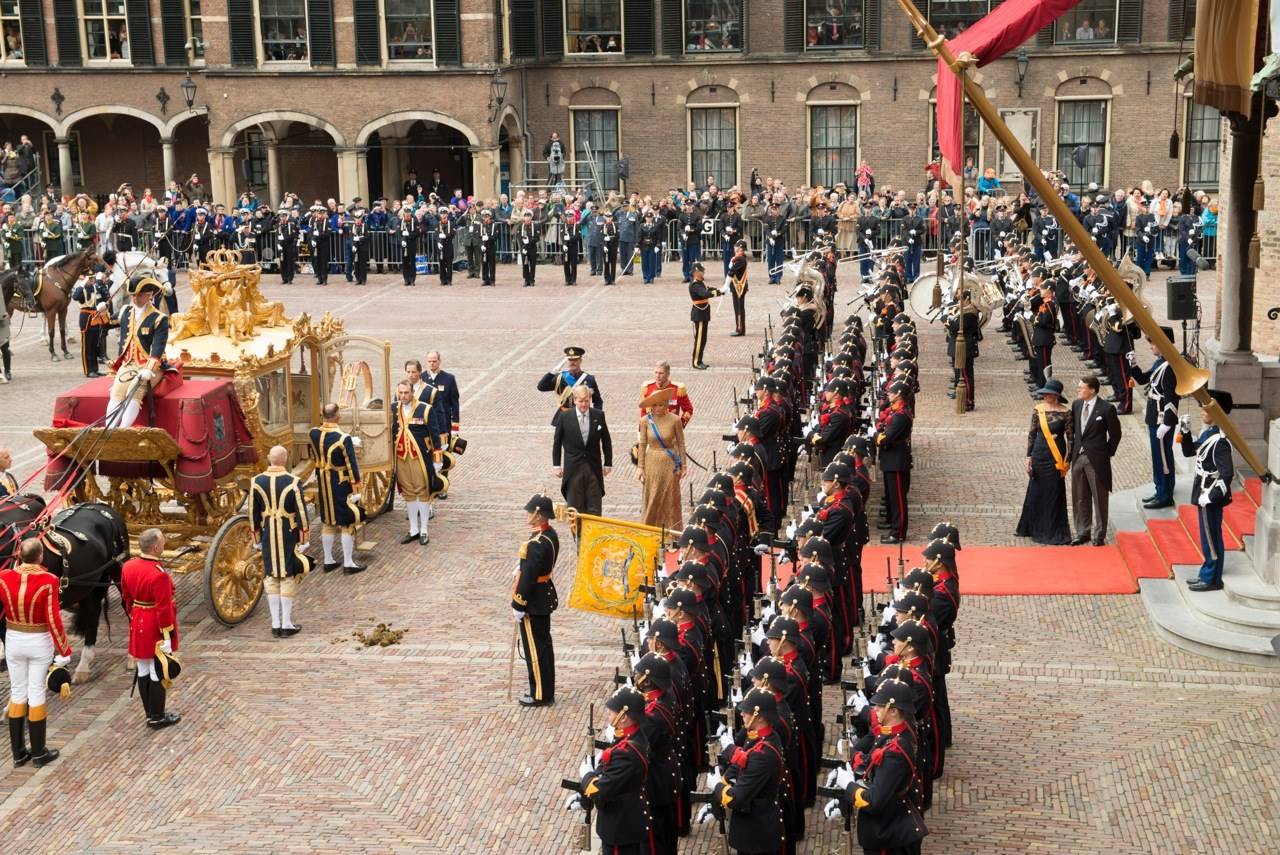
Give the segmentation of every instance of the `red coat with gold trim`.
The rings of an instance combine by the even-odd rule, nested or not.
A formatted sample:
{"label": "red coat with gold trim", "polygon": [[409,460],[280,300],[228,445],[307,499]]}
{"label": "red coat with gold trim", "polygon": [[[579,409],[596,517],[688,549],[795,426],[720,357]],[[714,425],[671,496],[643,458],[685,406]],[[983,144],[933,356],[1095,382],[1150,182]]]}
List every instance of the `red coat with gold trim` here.
{"label": "red coat with gold trim", "polygon": [[[661,388],[674,388],[673,393],[668,403],[669,412],[678,415],[683,426],[687,426],[693,413],[693,406],[691,400],[687,394],[687,388],[682,384],[669,381],[666,387]],[[660,388],[654,380],[642,385],[641,401]],[[642,406],[640,414],[642,418],[646,412]]]}
{"label": "red coat with gold trim", "polygon": [[130,615],[129,655],[138,659],[150,659],[155,655],[156,647],[168,635],[174,652],[178,651],[178,636],[174,582],[159,559],[145,555],[130,560],[123,565],[121,591],[125,607]]}
{"label": "red coat with gold trim", "polygon": [[0,572],[0,602],[10,629],[26,628],[21,631],[34,631],[29,627],[42,627],[48,630],[58,655],[71,656],[72,650],[62,622],[59,599],[60,579],[41,565],[31,564],[21,564],[14,568]]}

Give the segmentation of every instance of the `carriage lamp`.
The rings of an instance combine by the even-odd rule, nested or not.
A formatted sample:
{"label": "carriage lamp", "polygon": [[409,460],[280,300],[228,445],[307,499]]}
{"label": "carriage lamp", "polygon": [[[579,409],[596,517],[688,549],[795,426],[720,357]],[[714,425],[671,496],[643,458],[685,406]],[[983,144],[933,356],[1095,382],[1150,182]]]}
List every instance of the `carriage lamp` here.
{"label": "carriage lamp", "polygon": [[181,91],[188,110],[192,109],[195,101],[197,86],[188,71],[180,85]]}
{"label": "carriage lamp", "polygon": [[1023,97],[1023,90],[1024,82],[1029,66],[1030,58],[1025,48],[1020,48],[1015,55],[1016,77],[1016,83],[1019,100]]}
{"label": "carriage lamp", "polygon": [[490,97],[488,106],[490,110],[489,123],[493,122],[504,105],[509,82],[498,71],[490,82]]}

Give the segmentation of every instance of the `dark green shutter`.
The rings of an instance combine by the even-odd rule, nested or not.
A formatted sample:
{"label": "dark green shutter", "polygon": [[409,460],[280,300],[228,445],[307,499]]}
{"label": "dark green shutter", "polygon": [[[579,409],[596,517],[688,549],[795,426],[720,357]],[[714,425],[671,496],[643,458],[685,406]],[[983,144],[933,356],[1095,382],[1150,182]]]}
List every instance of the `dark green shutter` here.
{"label": "dark green shutter", "polygon": [[189,64],[189,53],[186,47],[187,36],[185,6],[183,0],[160,0],[160,5],[164,63],[169,66],[185,66]]}
{"label": "dark green shutter", "polygon": [[513,58],[524,59],[532,59],[537,57],[536,0],[510,0],[510,22],[511,54]]}
{"label": "dark green shutter", "polygon": [[58,65],[64,67],[79,67],[83,63],[81,50],[80,21],[76,0],[54,0],[53,7],[55,22],[55,35],[58,51]]}
{"label": "dark green shutter", "polygon": [[353,0],[353,15],[356,64],[360,66],[379,66],[382,62],[382,57],[379,4],[377,0]]}
{"label": "dark green shutter", "polygon": [[503,4],[502,0],[493,0],[494,8],[494,19],[496,23],[494,28],[495,44],[495,55],[501,63],[504,59],[505,55],[504,32],[504,28],[502,24],[503,16]]}
{"label": "dark green shutter", "polygon": [[437,65],[457,66],[462,64],[462,51],[459,0],[435,0],[434,8],[435,20],[435,37],[434,54]]}
{"label": "dark green shutter", "polygon": [[126,0],[126,15],[128,28],[130,61],[135,66],[155,66],[155,57],[149,0]]}
{"label": "dark green shutter", "polygon": [[1037,32],[1036,41],[1036,45],[1040,47],[1051,47],[1054,45],[1055,31],[1055,25],[1050,23]]}
{"label": "dark green shutter", "polygon": [[803,53],[805,42],[805,0],[784,0],[783,11],[783,50],[788,53]]}
{"label": "dark green shutter", "polygon": [[1178,42],[1188,35],[1188,30],[1194,26],[1196,11],[1196,0],[1170,0],[1170,6],[1168,20],[1168,39],[1173,42]]}
{"label": "dark green shutter", "polygon": [[48,66],[48,56],[44,30],[43,11],[41,0],[19,0],[20,19],[22,29],[25,64],[30,67]]}
{"label": "dark green shutter", "polygon": [[1120,0],[1119,5],[1115,30],[1117,43],[1122,44],[1129,44],[1141,42],[1142,18],[1142,0]]}
{"label": "dark green shutter", "polygon": [[683,0],[661,0],[662,16],[662,52],[669,56],[682,56],[684,47]]}
{"label": "dark green shutter", "polygon": [[881,46],[881,33],[882,17],[881,0],[864,0],[864,30],[864,48],[869,51],[879,51]]}
{"label": "dark green shutter", "polygon": [[741,49],[744,53],[749,51],[749,45],[750,31],[748,13],[749,13],[747,0],[738,0],[737,6],[738,6],[739,21],[741,32]]}
{"label": "dark green shutter", "polygon": [[[918,50],[922,49],[926,46],[923,40],[916,31],[913,24],[907,23],[911,30],[911,44],[913,49]],[[928,20],[928,0],[913,0],[913,5],[919,10],[922,17]]]}
{"label": "dark green shutter", "polygon": [[333,0],[307,0],[309,55],[311,67],[336,65],[336,52],[334,39]]}
{"label": "dark green shutter", "polygon": [[233,67],[252,67],[257,65],[256,40],[256,30],[253,6],[253,0],[227,0],[227,8],[230,51],[230,62]]}
{"label": "dark green shutter", "polygon": [[564,18],[562,0],[541,0],[542,34],[542,54],[546,57],[560,57],[564,55],[565,49]]}
{"label": "dark green shutter", "polygon": [[623,48],[625,55],[654,55],[655,39],[654,0],[623,0]]}

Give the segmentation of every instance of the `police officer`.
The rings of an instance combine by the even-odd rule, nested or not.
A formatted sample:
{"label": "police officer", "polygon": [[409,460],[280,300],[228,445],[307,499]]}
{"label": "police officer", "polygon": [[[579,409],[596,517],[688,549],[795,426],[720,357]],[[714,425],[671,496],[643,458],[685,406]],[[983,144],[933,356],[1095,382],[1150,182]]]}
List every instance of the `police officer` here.
{"label": "police officer", "polygon": [[708,286],[704,281],[705,269],[701,263],[695,260],[689,268],[693,277],[688,289],[692,304],[690,316],[694,330],[692,358],[692,367],[701,370],[709,367],[703,360],[711,311],[709,303],[711,298],[721,296],[723,291]]}
{"label": "police officer", "polygon": [[523,214],[521,223],[518,228],[517,238],[521,259],[524,287],[534,287],[538,257],[538,250],[539,230],[533,219],[533,211],[526,210]]}
{"label": "police officer", "polygon": [[776,201],[771,204],[764,218],[765,258],[769,284],[780,284],[783,275],[787,237],[787,219]]}
{"label": "police officer", "polygon": [[699,262],[701,257],[701,243],[703,224],[703,217],[701,212],[694,204],[692,199],[686,198],[681,212],[678,217],[678,222],[680,226],[683,282],[688,283],[692,282],[695,263]]}
{"label": "police officer", "polygon": [[99,370],[99,357],[104,349],[107,331],[112,325],[109,306],[111,299],[110,288],[104,271],[98,271],[77,284],[72,291],[71,298],[81,304],[79,323],[82,339],[82,368],[86,377],[95,378],[103,376]]}
{"label": "police officer", "polygon": [[748,261],[746,253],[747,246],[745,240],[738,240],[734,245],[731,259],[727,258],[725,263],[726,275],[729,281],[735,319],[735,330],[730,336],[745,336],[746,319],[745,312],[745,297],[748,290]]}
{"label": "police officer", "polygon": [[310,570],[310,559],[301,553],[308,541],[308,517],[300,480],[287,470],[288,452],[283,446],[275,446],[267,453],[269,468],[252,480],[248,500],[248,514],[251,527],[262,552],[265,578],[264,585],[271,614],[273,637],[291,637],[302,630],[292,619],[293,606],[302,577]]}
{"label": "police officer", "polygon": [[356,450],[361,440],[342,430],[337,423],[339,405],[330,401],[322,407],[322,424],[309,432],[309,453],[315,465],[318,491],[317,503],[323,524],[322,539],[325,572],[330,572],[341,566],[334,560],[333,549],[335,537],[341,535],[344,574],[355,574],[367,569],[354,560],[354,529],[363,522],[365,514],[360,501],[361,479]]}
{"label": "police officer", "polygon": [[581,213],[576,204],[566,208],[562,217],[561,226],[563,231],[562,242],[564,281],[564,286],[576,286],[577,273],[581,251]]}
{"label": "police officer", "polygon": [[[529,680],[529,690],[518,702],[526,708],[553,704],[555,693],[555,666],[550,623],[551,615],[558,606],[558,598],[552,575],[559,552],[558,536],[549,523],[554,515],[552,501],[548,496],[537,494],[524,505],[530,536],[519,549],[519,563],[512,586],[511,603],[513,617],[517,623]],[[630,706],[638,714],[645,707],[642,701]],[[584,786],[584,795],[591,795]]]}

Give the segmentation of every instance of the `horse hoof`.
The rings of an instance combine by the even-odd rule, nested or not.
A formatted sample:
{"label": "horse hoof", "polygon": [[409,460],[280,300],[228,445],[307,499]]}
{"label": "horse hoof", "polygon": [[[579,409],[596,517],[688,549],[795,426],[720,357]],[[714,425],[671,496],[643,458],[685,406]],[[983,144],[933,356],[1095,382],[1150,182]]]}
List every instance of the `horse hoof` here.
{"label": "horse hoof", "polygon": [[72,359],[72,355],[67,351],[64,350],[62,353],[62,359],[68,361]]}
{"label": "horse hoof", "polygon": [[87,670],[75,670],[72,675],[72,683],[75,685],[81,685],[86,684],[92,681],[92,673]]}
{"label": "horse hoof", "polygon": [[57,362],[61,361],[59,357],[55,354],[51,354],[51,362]]}

